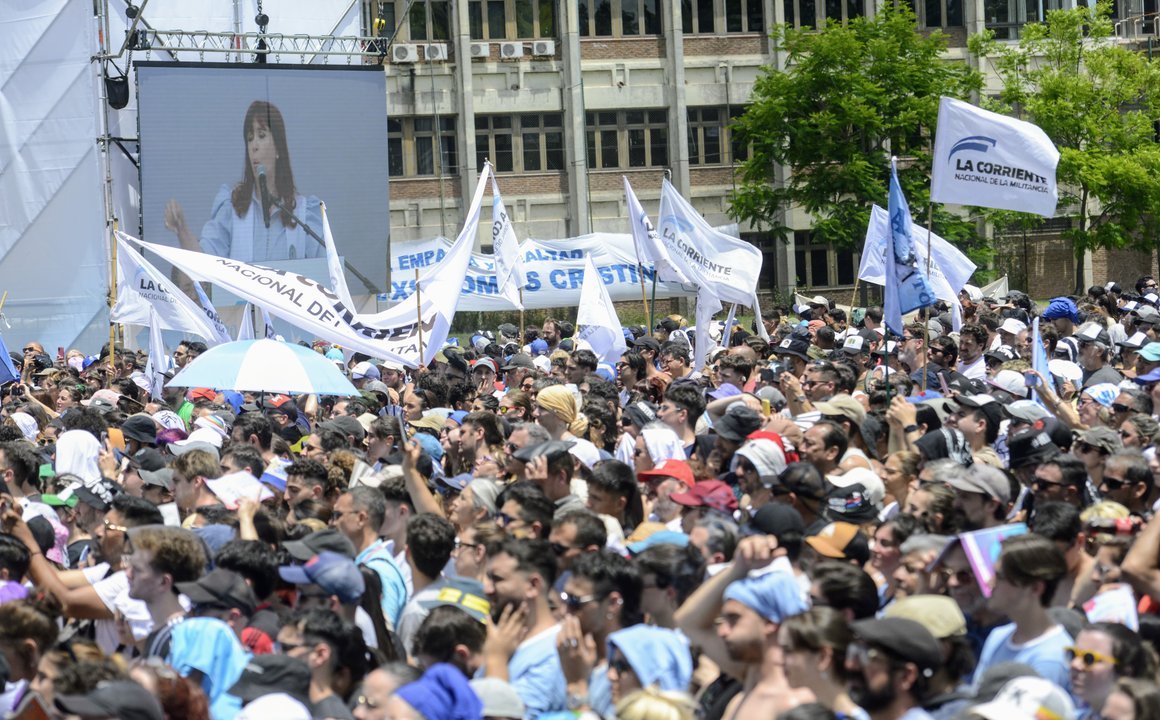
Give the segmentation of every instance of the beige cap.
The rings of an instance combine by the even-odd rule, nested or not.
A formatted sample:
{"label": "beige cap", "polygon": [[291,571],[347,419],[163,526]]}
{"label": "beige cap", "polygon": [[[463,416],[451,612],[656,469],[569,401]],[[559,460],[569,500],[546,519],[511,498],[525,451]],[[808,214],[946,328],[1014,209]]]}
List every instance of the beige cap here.
{"label": "beige cap", "polygon": [[886,607],[883,612],[884,617],[898,617],[912,620],[924,626],[937,639],[966,635],[966,620],[956,601],[947,596],[929,594],[910,596],[897,600]]}

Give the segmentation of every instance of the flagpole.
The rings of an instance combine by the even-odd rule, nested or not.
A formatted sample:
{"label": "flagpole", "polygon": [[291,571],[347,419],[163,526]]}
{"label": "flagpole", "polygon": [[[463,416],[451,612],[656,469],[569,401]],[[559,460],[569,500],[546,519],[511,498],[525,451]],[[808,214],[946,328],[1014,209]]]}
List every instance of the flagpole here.
{"label": "flagpole", "polygon": [[[117,222],[115,218],[112,223],[113,235],[111,245],[110,290],[108,301],[110,313],[116,301],[117,289],[118,246],[117,237]],[[109,331],[109,361],[110,369],[115,371],[116,367],[115,341],[116,335],[116,324],[110,320]]]}
{"label": "flagpole", "polygon": [[[650,307],[646,297],[646,292],[644,283],[643,268],[644,267],[638,254],[638,262],[637,266],[638,270],[638,276],[640,280],[640,284],[645,315],[650,318],[650,331],[651,329],[651,322]],[[655,279],[655,266],[654,268],[654,281]]]}
{"label": "flagpole", "polygon": [[523,298],[522,287],[518,289],[518,293],[520,305],[519,318],[519,332],[518,345],[521,351],[524,344],[525,334],[525,312]]}
{"label": "flagpole", "polygon": [[851,316],[848,321],[852,320],[852,315],[853,311],[856,306],[857,292],[859,284],[860,278],[856,277],[853,289],[851,302],[850,304]]}
{"label": "flagpole", "polygon": [[2,309],[5,303],[8,294],[8,290],[5,290],[2,297],[0,297],[0,314],[2,314]]}
{"label": "flagpole", "polygon": [[421,299],[420,282],[419,284],[420,275],[419,268],[415,267],[415,289],[419,350],[419,367],[423,366],[424,354],[423,333],[422,322]]}
{"label": "flagpole", "polygon": [[654,325],[655,302],[657,282],[657,274],[654,265],[654,272],[652,281],[651,298],[651,304],[646,305],[646,309],[649,321],[646,334],[652,332]]}

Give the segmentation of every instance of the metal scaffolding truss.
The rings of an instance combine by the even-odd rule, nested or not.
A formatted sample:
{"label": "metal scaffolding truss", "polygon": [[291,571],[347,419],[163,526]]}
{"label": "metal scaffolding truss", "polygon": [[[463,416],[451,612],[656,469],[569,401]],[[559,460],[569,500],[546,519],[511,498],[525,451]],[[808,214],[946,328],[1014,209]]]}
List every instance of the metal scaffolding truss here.
{"label": "metal scaffolding truss", "polygon": [[127,43],[129,49],[138,52],[163,52],[178,55],[182,53],[197,53],[200,59],[220,59],[232,55],[244,55],[265,56],[276,63],[280,56],[297,57],[304,63],[310,58],[321,56],[345,56],[351,58],[382,58],[389,47],[390,37],[316,35],[287,35],[275,33],[244,33],[150,29],[138,28]]}

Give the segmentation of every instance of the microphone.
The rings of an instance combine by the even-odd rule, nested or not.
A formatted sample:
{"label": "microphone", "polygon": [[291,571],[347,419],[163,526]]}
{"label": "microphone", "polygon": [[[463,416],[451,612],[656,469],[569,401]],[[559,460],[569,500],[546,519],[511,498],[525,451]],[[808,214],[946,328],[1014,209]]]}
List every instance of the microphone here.
{"label": "microphone", "polygon": [[260,194],[264,224],[267,229],[270,227],[270,198],[267,185],[266,170],[263,165],[257,165],[257,176]]}

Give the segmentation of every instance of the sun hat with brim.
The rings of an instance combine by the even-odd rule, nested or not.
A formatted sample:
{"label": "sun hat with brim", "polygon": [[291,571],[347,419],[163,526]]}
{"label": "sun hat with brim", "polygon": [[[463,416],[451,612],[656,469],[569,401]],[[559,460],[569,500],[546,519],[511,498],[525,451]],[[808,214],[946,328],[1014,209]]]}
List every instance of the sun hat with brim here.
{"label": "sun hat with brim", "polygon": [[899,617],[912,620],[923,626],[938,640],[964,636],[967,631],[966,619],[956,601],[946,595],[920,594],[897,599],[886,606],[883,611],[883,617]]}
{"label": "sun hat with brim", "polygon": [[1054,720],[1073,720],[1076,716],[1076,708],[1068,693],[1049,680],[1038,677],[1021,677],[1010,681],[1001,689],[992,701],[969,707],[969,715],[987,720],[1037,720],[1043,718]]}
{"label": "sun hat with brim", "polygon": [[120,720],[164,720],[165,714],[158,700],[137,682],[127,681],[100,682],[95,689],[85,695],[56,695],[54,702],[56,708],[68,714],[82,717],[113,718]]}
{"label": "sun hat with brim", "polygon": [[433,430],[438,432],[443,428],[446,418],[436,413],[428,412],[422,416],[419,420],[408,421],[409,425],[416,428]]}
{"label": "sun hat with brim", "polygon": [[153,444],[156,440],[157,426],[153,419],[148,415],[133,415],[128,418],[122,423],[121,428],[123,434],[126,439],[148,444]]}

